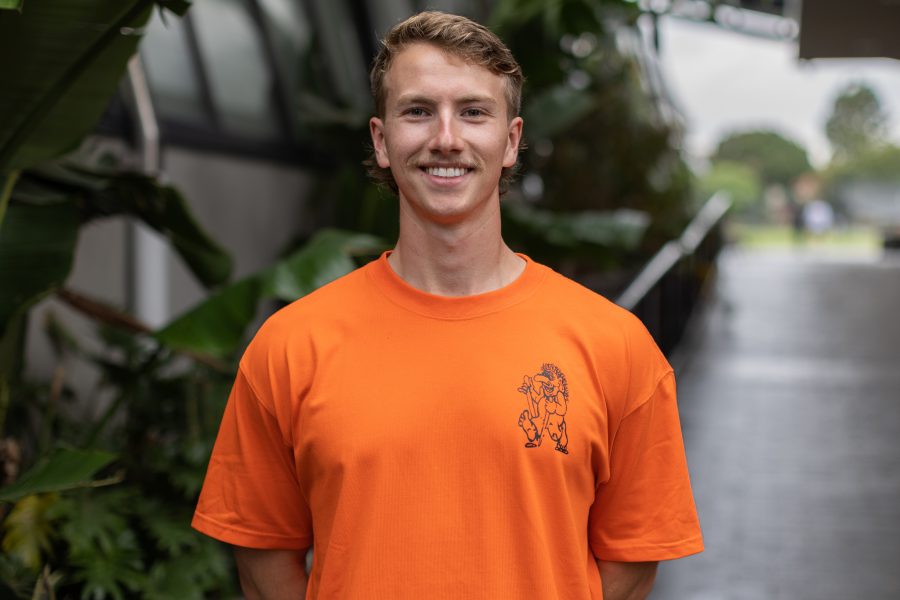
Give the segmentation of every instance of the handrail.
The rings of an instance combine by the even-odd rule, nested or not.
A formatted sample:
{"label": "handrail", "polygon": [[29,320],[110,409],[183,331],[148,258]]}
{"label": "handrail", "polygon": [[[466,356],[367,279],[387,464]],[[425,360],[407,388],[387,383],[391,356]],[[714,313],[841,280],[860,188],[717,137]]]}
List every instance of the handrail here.
{"label": "handrail", "polygon": [[632,312],[646,296],[681,259],[694,253],[708,234],[719,222],[731,206],[731,201],[725,192],[716,192],[701,208],[678,239],[666,243],[643,268],[616,300],[618,305]]}

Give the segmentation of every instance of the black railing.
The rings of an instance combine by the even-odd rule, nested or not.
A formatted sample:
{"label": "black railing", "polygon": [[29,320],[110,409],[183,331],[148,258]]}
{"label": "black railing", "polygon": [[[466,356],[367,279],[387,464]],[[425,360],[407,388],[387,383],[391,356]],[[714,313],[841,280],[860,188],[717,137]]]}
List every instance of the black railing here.
{"label": "black railing", "polygon": [[721,192],[712,196],[703,206],[678,239],[672,241],[663,246],[616,299],[616,303],[632,312],[642,320],[664,353],[669,355],[681,338],[688,320],[697,302],[704,285],[713,270],[716,258],[723,244],[722,221],[731,204],[728,196]]}

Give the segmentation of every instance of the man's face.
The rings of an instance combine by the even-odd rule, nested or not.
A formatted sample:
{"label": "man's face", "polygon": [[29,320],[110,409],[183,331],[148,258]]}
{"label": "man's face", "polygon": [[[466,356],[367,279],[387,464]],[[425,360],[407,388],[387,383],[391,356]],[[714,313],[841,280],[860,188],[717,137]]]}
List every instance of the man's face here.
{"label": "man's face", "polygon": [[496,210],[499,202],[499,180],[502,168],[515,166],[522,127],[522,118],[508,120],[504,79],[482,67],[470,64],[429,44],[417,43],[402,50],[394,59],[384,79],[386,97],[384,119],[373,117],[369,123],[378,165],[391,170],[399,189],[402,207],[414,211],[416,218],[443,224],[453,224],[477,218],[478,212]]}

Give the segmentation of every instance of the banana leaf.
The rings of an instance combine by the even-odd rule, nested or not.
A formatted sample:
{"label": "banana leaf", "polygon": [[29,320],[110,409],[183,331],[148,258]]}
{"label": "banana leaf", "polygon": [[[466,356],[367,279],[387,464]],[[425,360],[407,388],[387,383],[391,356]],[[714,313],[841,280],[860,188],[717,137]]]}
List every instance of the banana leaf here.
{"label": "banana leaf", "polygon": [[197,279],[208,286],[222,283],[229,278],[232,268],[231,256],[209,236],[194,219],[185,200],[172,188],[158,185],[152,178],[133,173],[102,173],[56,164],[48,164],[25,172],[16,187],[5,217],[0,224],[0,340],[4,337],[10,323],[36,302],[62,285],[67,278],[72,265],[80,226],[89,220],[123,214],[137,217],[167,237]]}
{"label": "banana leaf", "polygon": [[0,11],[0,70],[3,74],[3,84],[0,88],[0,174],[40,163],[74,148],[95,125],[117,87],[129,59],[135,52],[144,26],[155,3],[151,0],[96,0],[73,2],[69,0],[42,0],[31,2],[20,11]]}
{"label": "banana leaf", "polygon": [[207,287],[223,283],[230,277],[233,265],[232,257],[198,223],[191,212],[188,203],[175,188],[161,184],[152,178],[138,173],[90,169],[75,164],[50,163],[28,170],[12,196],[21,201],[40,202],[49,197],[68,197],[78,204],[83,221],[117,215],[127,215],[136,217],[167,238],[196,278]]}
{"label": "banana leaf", "polygon": [[76,207],[72,203],[58,202],[43,204],[11,204],[0,227],[0,336],[5,335],[8,325],[16,315],[63,283],[71,268],[80,224]]}
{"label": "banana leaf", "polygon": [[382,241],[371,235],[339,230],[327,229],[319,232],[303,247],[270,267],[222,289],[154,334],[158,341],[176,350],[212,355],[221,358],[232,356],[243,340],[247,328],[255,316],[259,303],[267,298],[290,302],[353,270],[356,266],[351,257],[376,253],[387,246]]}
{"label": "banana leaf", "polygon": [[43,493],[63,491],[90,485],[95,474],[116,459],[115,454],[94,450],[81,450],[64,448],[57,450],[37,463],[31,469],[20,476],[17,481],[0,490],[0,502],[15,502],[26,496]]}
{"label": "banana leaf", "polygon": [[603,269],[616,265],[624,257],[638,249],[650,224],[649,216],[641,211],[622,209],[611,211],[588,210],[572,212],[563,212],[535,208],[526,204],[506,203],[503,207],[504,238],[512,248],[525,252],[538,261],[554,264],[575,258],[596,268]]}

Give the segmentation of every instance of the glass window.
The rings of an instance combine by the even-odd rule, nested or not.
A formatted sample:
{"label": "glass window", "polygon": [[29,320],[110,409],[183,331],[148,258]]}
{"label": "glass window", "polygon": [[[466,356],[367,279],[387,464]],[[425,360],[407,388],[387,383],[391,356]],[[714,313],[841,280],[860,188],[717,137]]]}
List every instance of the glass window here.
{"label": "glass window", "polygon": [[284,101],[292,127],[292,138],[302,138],[300,116],[296,99],[298,94],[311,85],[308,63],[311,59],[312,45],[312,33],[308,17],[302,9],[299,2],[288,0],[258,0],[265,33],[269,39],[275,59],[275,67],[283,84]]}
{"label": "glass window", "polygon": [[257,138],[279,137],[280,128],[276,103],[276,88],[272,69],[266,57],[260,33],[242,0],[198,0],[192,6],[189,16],[196,32],[198,45],[206,72],[211,96],[222,126],[227,132]]}
{"label": "glass window", "polygon": [[193,67],[185,24],[182,19],[169,13],[162,19],[159,11],[154,11],[140,48],[149,84],[151,88],[156,111],[160,117],[173,117],[183,121],[206,124],[210,124],[209,116],[203,106],[197,75]]}
{"label": "glass window", "polygon": [[339,101],[343,106],[367,117],[371,109],[371,104],[368,83],[368,67],[352,16],[346,3],[332,0],[313,0],[317,15],[317,39],[329,70],[333,78]]}

